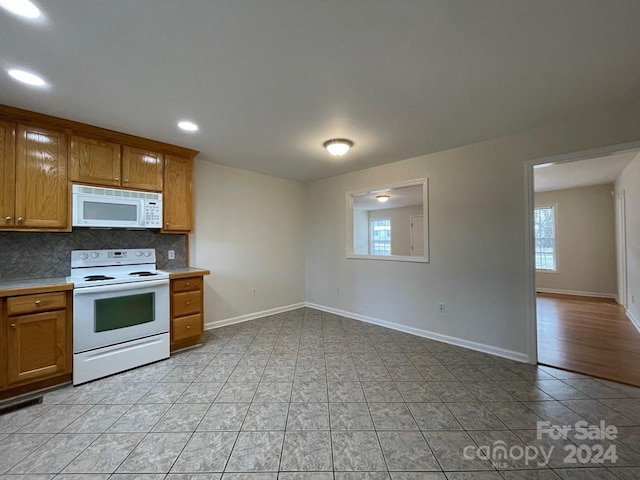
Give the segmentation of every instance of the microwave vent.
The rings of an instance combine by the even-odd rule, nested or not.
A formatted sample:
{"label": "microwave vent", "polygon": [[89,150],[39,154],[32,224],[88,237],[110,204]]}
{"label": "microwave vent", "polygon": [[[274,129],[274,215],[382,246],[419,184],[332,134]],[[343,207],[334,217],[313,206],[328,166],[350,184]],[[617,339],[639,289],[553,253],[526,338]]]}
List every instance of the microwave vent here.
{"label": "microwave vent", "polygon": [[73,193],[77,193],[104,196],[127,198],[137,198],[153,200],[159,200],[160,194],[117,189],[93,187],[78,185],[73,185]]}

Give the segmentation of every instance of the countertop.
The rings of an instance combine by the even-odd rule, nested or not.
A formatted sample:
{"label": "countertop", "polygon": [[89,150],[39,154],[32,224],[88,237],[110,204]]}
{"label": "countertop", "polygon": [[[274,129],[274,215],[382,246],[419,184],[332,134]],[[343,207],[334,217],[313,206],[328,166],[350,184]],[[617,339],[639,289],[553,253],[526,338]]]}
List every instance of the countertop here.
{"label": "countertop", "polygon": [[177,268],[164,269],[162,270],[169,273],[171,279],[183,278],[204,275],[209,275],[210,271],[206,269],[203,269],[195,267],[181,267]]}
{"label": "countertop", "polygon": [[42,278],[18,280],[6,281],[0,281],[0,297],[37,293],[43,293],[53,291],[68,290],[72,290],[74,286],[73,283],[68,282],[66,277],[55,277],[53,278]]}

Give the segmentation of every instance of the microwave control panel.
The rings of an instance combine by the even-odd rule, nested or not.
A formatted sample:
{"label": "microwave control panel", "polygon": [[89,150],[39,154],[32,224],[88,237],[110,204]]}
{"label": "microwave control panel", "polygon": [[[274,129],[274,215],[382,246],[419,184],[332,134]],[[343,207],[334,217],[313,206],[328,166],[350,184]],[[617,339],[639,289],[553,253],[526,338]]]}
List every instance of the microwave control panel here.
{"label": "microwave control panel", "polygon": [[149,201],[145,203],[145,224],[147,227],[151,226],[162,227],[162,203],[160,202]]}

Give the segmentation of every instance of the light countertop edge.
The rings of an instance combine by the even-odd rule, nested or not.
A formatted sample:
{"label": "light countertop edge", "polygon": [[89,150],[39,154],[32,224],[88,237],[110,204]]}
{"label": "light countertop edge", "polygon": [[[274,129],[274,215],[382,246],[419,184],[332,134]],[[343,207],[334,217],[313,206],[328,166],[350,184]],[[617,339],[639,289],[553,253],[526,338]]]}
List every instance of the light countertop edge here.
{"label": "light countertop edge", "polygon": [[19,295],[43,293],[67,290],[73,290],[74,284],[67,281],[67,277],[55,277],[53,278],[45,278],[29,279],[6,281],[0,281],[0,297]]}
{"label": "light countertop edge", "polygon": [[196,276],[202,276],[211,274],[209,270],[195,267],[181,267],[177,268],[162,269],[169,273],[169,278],[172,279],[186,278]]}

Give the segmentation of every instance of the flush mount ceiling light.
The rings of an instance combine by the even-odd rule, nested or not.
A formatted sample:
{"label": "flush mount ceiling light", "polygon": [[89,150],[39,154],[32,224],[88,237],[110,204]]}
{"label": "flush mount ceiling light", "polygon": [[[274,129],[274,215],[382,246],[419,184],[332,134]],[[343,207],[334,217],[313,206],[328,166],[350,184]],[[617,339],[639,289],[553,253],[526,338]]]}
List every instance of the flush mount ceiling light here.
{"label": "flush mount ceiling light", "polygon": [[190,121],[180,121],[177,126],[183,130],[191,132],[197,131],[199,129],[198,125]]}
{"label": "flush mount ceiling light", "polygon": [[343,156],[354,144],[351,140],[345,139],[332,139],[323,143],[323,145],[331,155],[338,157]]}
{"label": "flush mount ceiling light", "polygon": [[29,19],[35,19],[41,16],[41,13],[37,6],[28,0],[0,0],[0,6],[9,12],[18,16]]}
{"label": "flush mount ceiling light", "polygon": [[32,73],[23,70],[15,69],[11,69],[7,71],[9,75],[16,80],[31,86],[41,87],[46,85],[46,82],[40,77]]}
{"label": "flush mount ceiling light", "polygon": [[390,197],[391,196],[387,193],[383,193],[378,195],[377,194],[376,198],[379,202],[384,203],[388,201]]}

